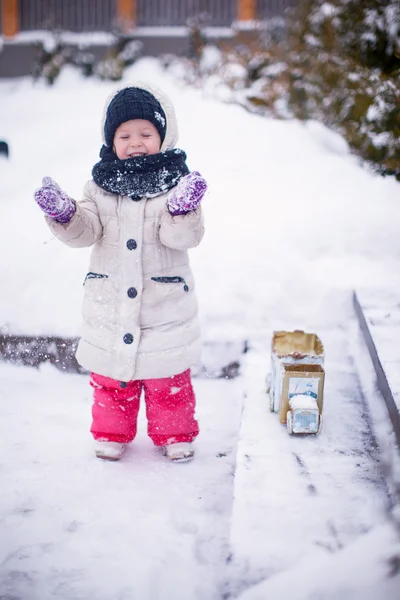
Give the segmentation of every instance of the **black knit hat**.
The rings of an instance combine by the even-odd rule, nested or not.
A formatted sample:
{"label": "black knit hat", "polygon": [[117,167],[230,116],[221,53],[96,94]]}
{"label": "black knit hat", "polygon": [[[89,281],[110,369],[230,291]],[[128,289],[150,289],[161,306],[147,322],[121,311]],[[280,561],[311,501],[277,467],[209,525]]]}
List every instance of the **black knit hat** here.
{"label": "black knit hat", "polygon": [[166,118],[165,113],[161,105],[155,97],[149,91],[135,87],[129,87],[121,90],[113,97],[107,109],[104,127],[104,136],[105,142],[108,147],[112,147],[115,133],[118,127],[123,123],[130,120],[139,119],[149,120],[157,129],[163,143],[166,131]]}

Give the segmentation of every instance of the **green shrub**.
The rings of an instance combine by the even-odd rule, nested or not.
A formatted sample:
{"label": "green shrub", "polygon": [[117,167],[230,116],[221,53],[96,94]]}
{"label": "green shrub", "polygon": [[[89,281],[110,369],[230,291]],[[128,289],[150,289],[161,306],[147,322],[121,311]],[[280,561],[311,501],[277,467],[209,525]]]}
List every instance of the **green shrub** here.
{"label": "green shrub", "polygon": [[[238,41],[229,48],[221,50],[219,63],[207,69],[185,68],[184,77],[191,83],[197,79],[217,79],[232,91],[229,101],[239,102],[252,111],[271,114],[279,118],[317,119],[339,132],[346,138],[352,150],[383,174],[395,175],[400,181],[400,0],[302,0],[291,12],[284,24],[267,24],[246,44],[238,35]],[[243,72],[238,71],[233,83],[227,75],[231,64],[242,66]],[[280,34],[274,34],[274,26]],[[202,52],[207,52],[207,44]]]}
{"label": "green shrub", "polygon": [[94,55],[85,49],[78,49],[68,45],[63,42],[59,33],[53,33],[53,43],[49,49],[43,42],[37,43],[37,54],[32,73],[35,80],[44,79],[49,85],[53,85],[65,65],[69,64],[79,69],[85,77],[94,76],[104,80],[118,81],[122,79],[125,68],[133,64],[141,54],[142,43],[134,40],[127,36],[115,33],[115,41],[106,51],[104,56],[96,62]]}

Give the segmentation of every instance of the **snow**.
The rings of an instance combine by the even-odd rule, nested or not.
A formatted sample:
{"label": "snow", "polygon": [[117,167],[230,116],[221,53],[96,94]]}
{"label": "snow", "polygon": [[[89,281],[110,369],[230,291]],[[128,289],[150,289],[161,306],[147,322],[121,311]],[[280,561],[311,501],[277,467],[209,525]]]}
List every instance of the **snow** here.
{"label": "snow", "polygon": [[222,62],[222,54],[220,50],[216,46],[210,45],[206,45],[203,52],[200,60],[199,67],[202,72],[211,72],[217,69],[221,66]]}
{"label": "snow", "polygon": [[0,465],[2,483],[0,499],[0,597],[36,600],[91,598],[98,600],[139,598],[143,600],[170,599],[179,600],[198,599],[217,600],[220,571],[227,554],[226,540],[229,528],[234,451],[239,425],[242,388],[237,383],[215,380],[211,389],[207,389],[208,382],[196,380],[196,393],[204,398],[198,410],[203,442],[197,449],[198,456],[193,463],[180,465],[170,464],[146,437],[144,410],[141,415],[137,442],[125,451],[122,463],[106,463],[93,457],[92,441],[87,432],[91,393],[86,377],[61,374],[50,367],[38,371],[8,366],[1,366],[0,431],[1,448]]}
{"label": "snow", "polygon": [[400,8],[398,3],[393,3],[386,6],[384,11],[385,15],[386,27],[389,37],[389,45],[388,52],[393,52],[395,45],[399,43],[400,33]]}
{"label": "snow", "polygon": [[[115,35],[109,32],[74,32],[64,31],[55,33],[44,30],[34,30],[30,31],[19,32],[14,36],[7,39],[7,43],[18,44],[22,44],[40,42],[44,44],[46,49],[50,50],[54,47],[55,39],[60,39],[65,43],[77,45],[84,47],[94,45],[101,45],[108,46],[116,40]],[[136,27],[133,31],[133,38],[150,37],[187,37],[190,31],[189,27],[185,26],[174,26],[144,27]],[[207,38],[228,38],[234,35],[232,28],[226,27],[205,27],[204,32]]]}
{"label": "snow", "polygon": [[303,394],[298,394],[290,398],[289,403],[292,410],[301,409],[317,409],[317,404],[315,398],[309,395]]}
{"label": "snow", "polygon": [[311,16],[312,22],[315,25],[319,25],[328,19],[332,19],[338,12],[338,7],[330,3],[326,2],[321,5],[322,6],[317,6]]}
{"label": "snow", "polygon": [[321,43],[319,39],[315,36],[311,34],[306,34],[304,37],[305,42],[310,46],[317,47],[321,47]]}
{"label": "snow", "polygon": [[137,27],[134,31],[135,37],[174,37],[187,37],[190,29],[186,26],[173,26],[167,27],[162,26],[158,27]]}
{"label": "snow", "polygon": [[[181,147],[187,152],[189,168],[202,172],[210,185],[204,204],[206,235],[201,245],[190,252],[201,312],[205,348],[218,339],[231,347],[249,341],[240,376],[234,381],[195,379],[201,435],[196,443],[197,458],[187,465],[170,465],[147,440],[143,407],[138,437],[119,464],[106,464],[94,458],[89,432],[91,392],[86,376],[66,375],[46,366],[37,370],[1,364],[0,415],[0,596],[34,600],[69,599],[214,600],[236,596],[248,600],[264,598],[398,600],[399,574],[387,578],[389,560],[399,554],[398,540],[387,517],[388,496],[349,345],[349,332],[355,321],[351,298],[354,287],[400,289],[400,185],[392,178],[382,178],[364,169],[342,138],[316,122],[280,121],[254,115],[175,82],[154,59],[142,59],[127,71],[123,84],[142,79],[163,87],[177,108]],[[54,178],[72,197],[79,199],[101,146],[101,121],[105,99],[119,84],[83,78],[68,66],[53,87],[23,79],[0,81],[0,137],[10,143],[10,160],[0,159],[2,218],[0,222],[0,262],[1,332],[77,336],[89,250],[69,249],[53,239],[32,196],[45,174]],[[270,413],[265,388],[272,331],[296,328],[318,333],[325,346],[324,432],[311,440],[287,435],[276,414]]]}
{"label": "snow", "polygon": [[385,146],[386,145],[390,142],[392,138],[392,134],[389,132],[382,132],[378,134],[374,134],[370,133],[369,136],[373,144],[376,148],[380,148]]}
{"label": "snow", "polygon": [[[289,436],[278,415],[270,412],[263,377],[263,368],[268,359],[268,350],[259,342],[247,356],[243,371],[244,381],[251,381],[243,411],[237,454],[231,534],[230,540],[236,568],[241,572],[245,590],[264,580],[266,585],[281,573],[286,577],[286,597],[291,597],[297,589],[291,571],[307,557],[311,571],[314,557],[326,553],[334,559],[334,554],[385,523],[387,493],[374,459],[374,443],[370,440],[362,395],[349,352],[351,319],[345,327],[320,331],[326,354],[325,367],[327,375],[325,385],[323,416],[324,425],[320,436]],[[331,579],[320,579],[326,594],[336,589]],[[362,574],[358,573],[359,565],[353,563],[356,581],[355,586],[362,586]],[[375,588],[368,600],[380,598]],[[320,597],[309,590],[309,600]],[[274,594],[264,593],[264,598],[275,598]],[[393,544],[391,549],[395,555],[397,546]],[[387,596],[392,600],[397,600],[395,596]]]}
{"label": "snow", "polygon": [[106,32],[87,32],[83,33],[69,32],[66,31],[54,33],[46,30],[34,30],[16,33],[16,35],[7,39],[7,43],[16,44],[23,44],[41,42],[44,44],[45,49],[49,51],[53,49],[57,39],[61,40],[65,43],[72,44],[76,44],[83,47],[93,45],[101,45],[108,46],[115,41],[115,37],[112,33]]}
{"label": "snow", "polygon": [[236,31],[251,31],[258,30],[263,27],[263,23],[257,20],[251,20],[247,19],[249,20],[241,20],[233,21],[232,26],[232,28]]}
{"label": "snow", "polygon": [[[360,168],[357,158],[349,156],[347,145],[340,137],[320,125],[275,121],[244,113],[243,109],[201,97],[198,92],[179,88],[165,77],[165,84],[177,107],[181,136],[180,145],[187,151],[189,166],[207,174],[211,190],[203,206],[208,223],[205,243],[191,252],[204,320],[240,321],[243,329],[259,329],[260,321],[276,325],[281,315],[286,328],[288,312],[294,311],[292,322],[295,326],[311,314],[313,328],[318,325],[318,310],[322,319],[326,318],[326,300],[346,302],[344,291],[358,285],[396,285],[400,281],[398,235],[400,220],[398,185],[393,179],[383,179]],[[18,270],[4,252],[1,257],[2,326],[14,332],[76,334],[79,326],[83,279],[87,271],[88,250],[70,250],[53,239],[32,199],[32,191],[40,185],[42,176],[49,174],[75,198],[79,198],[101,146],[100,123],[105,98],[116,86],[110,83],[82,79],[68,68],[56,86],[50,89],[41,84],[33,86],[30,80],[2,82],[2,137],[10,142],[11,160],[0,162],[4,213],[0,228],[3,244],[12,249]],[[153,74],[148,61],[141,61],[126,78],[163,80],[160,68]],[[209,137],[215,130],[228,152],[221,154],[220,143],[210,143]],[[8,225],[22,209],[25,217],[16,230]],[[243,153],[252,153],[243,169]],[[21,103],[24,108],[25,122],[20,121]],[[221,232],[226,251],[221,255]],[[33,301],[37,316],[31,317]],[[37,290],[46,290],[40,296],[37,303]],[[299,295],[302,300],[293,304],[293,298]],[[73,156],[73,169],[67,159]],[[225,277],[221,286],[221,271]],[[276,255],[274,262],[267,258]]]}
{"label": "snow", "polygon": [[[388,577],[391,570],[392,552],[394,548],[400,549],[392,530],[385,526],[381,526],[334,556],[325,553],[316,553],[312,556],[300,561],[290,572],[285,572],[273,577],[241,595],[239,600],[264,600],[269,597],[275,600],[285,600],[289,597],[293,600],[307,600],[311,598],[329,600],[358,600],[386,598],[397,599],[399,588],[397,579]],[[378,590],[375,594],[371,596],[371,589]],[[361,570],[362,578],[358,577]],[[288,583],[289,578],[291,582],[290,587]]]}
{"label": "snow", "polygon": [[366,117],[368,121],[374,121],[378,120],[381,116],[382,115],[381,111],[377,105],[373,103],[373,104],[370,105],[366,114]]}
{"label": "snow", "polygon": [[281,62],[282,63],[277,62],[261,69],[260,73],[264,76],[274,78],[278,76],[285,71],[286,66],[285,63]]}
{"label": "snow", "polygon": [[207,27],[201,28],[204,34],[207,39],[218,38],[231,38],[235,36],[235,31],[230,27],[218,27]]}
{"label": "snow", "polygon": [[155,112],[154,115],[156,119],[157,120],[161,123],[164,128],[165,124],[165,120],[159,112]]}
{"label": "snow", "polygon": [[327,18],[330,18],[334,16],[337,12],[337,7],[330,3],[326,2],[321,5],[320,10],[323,16]]}
{"label": "snow", "polygon": [[367,327],[374,342],[374,345],[378,354],[380,363],[384,371],[386,379],[393,394],[393,399],[399,413],[400,413],[400,352],[398,348],[398,343],[394,352],[394,342],[400,338],[400,308],[397,296],[386,301],[385,311],[374,308],[374,298],[365,293],[357,293],[357,298],[363,308],[363,314],[365,318]]}

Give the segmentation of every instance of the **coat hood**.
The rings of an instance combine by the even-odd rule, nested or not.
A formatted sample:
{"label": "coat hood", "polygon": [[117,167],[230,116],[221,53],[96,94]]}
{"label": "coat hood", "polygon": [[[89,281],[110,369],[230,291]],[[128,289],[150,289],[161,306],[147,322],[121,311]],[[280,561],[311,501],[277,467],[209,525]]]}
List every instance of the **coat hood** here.
{"label": "coat hood", "polygon": [[105,145],[104,132],[104,126],[107,109],[111,101],[118,92],[129,87],[135,87],[143,89],[151,93],[161,105],[164,111],[166,118],[166,133],[160,151],[170,150],[174,148],[178,140],[178,129],[176,115],[172,102],[166,94],[156,87],[150,84],[141,81],[137,81],[130,84],[122,86],[114,91],[107,99],[104,108],[102,122],[102,140]]}

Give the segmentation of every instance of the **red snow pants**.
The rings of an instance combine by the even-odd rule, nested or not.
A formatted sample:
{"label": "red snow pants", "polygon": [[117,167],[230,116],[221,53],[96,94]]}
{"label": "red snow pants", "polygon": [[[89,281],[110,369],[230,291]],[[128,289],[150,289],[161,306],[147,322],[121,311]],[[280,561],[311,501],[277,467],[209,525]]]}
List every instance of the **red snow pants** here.
{"label": "red snow pants", "polygon": [[189,369],[180,374],[166,378],[131,381],[124,383],[91,372],[90,384],[94,389],[94,398],[92,410],[93,421],[90,431],[95,439],[125,443],[131,442],[136,434],[141,391],[144,390],[148,428],[148,435],[156,446],[162,446],[177,442],[192,442],[198,434],[199,430],[198,424],[194,416],[195,408],[195,397],[191,381]]}

